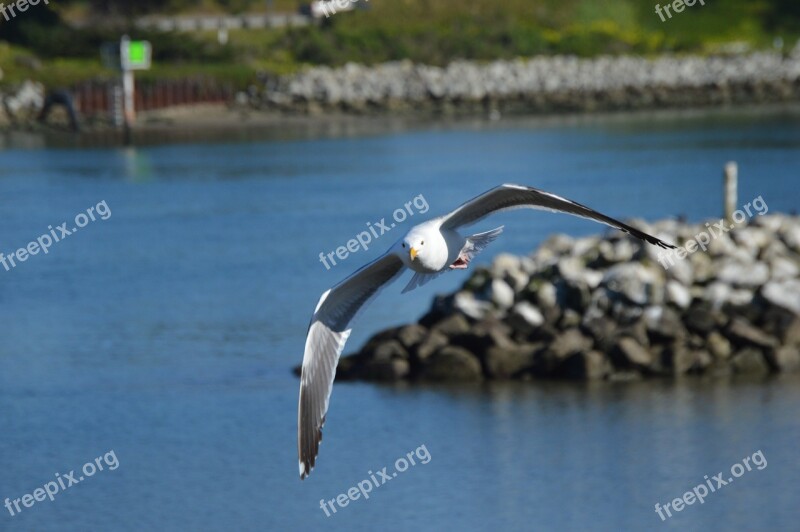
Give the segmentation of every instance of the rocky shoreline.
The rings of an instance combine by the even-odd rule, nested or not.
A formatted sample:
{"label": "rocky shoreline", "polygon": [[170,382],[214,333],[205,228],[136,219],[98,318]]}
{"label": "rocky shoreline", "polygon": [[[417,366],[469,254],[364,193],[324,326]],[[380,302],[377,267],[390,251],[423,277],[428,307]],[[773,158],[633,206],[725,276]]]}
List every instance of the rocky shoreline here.
{"label": "rocky shoreline", "polygon": [[[800,102],[800,47],[799,43],[791,53],[763,52],[709,56],[663,56],[652,59],[630,56],[605,56],[589,59],[566,56],[549,56],[484,63],[457,60],[443,68],[401,61],[372,66],[348,64],[340,68],[312,67],[292,75],[278,77],[263,75],[262,81],[237,94],[234,100],[219,106],[227,108],[228,116],[221,112],[210,113],[205,125],[213,127],[215,121],[248,124],[267,116],[273,120],[290,117],[355,116],[446,117],[524,115],[695,108]],[[17,87],[7,87],[0,96],[0,129],[42,129],[36,118],[45,100],[45,89],[40,83],[28,81]],[[173,117],[160,122],[178,126],[193,121],[180,118],[197,110],[190,106],[184,114],[178,106],[144,113],[142,118],[164,116]],[[82,124],[90,131],[111,129],[111,124],[96,118]],[[58,107],[49,125],[62,129],[66,121]],[[136,128],[148,128],[152,122],[145,119]]]}
{"label": "rocky shoreline", "polygon": [[372,113],[404,112],[415,113],[470,114],[544,113],[650,109],[786,102],[800,100],[800,45],[789,54],[772,52],[711,56],[664,56],[653,59],[626,56],[585,59],[568,56],[541,57],[485,63],[456,61],[443,68],[402,61],[367,67],[352,63],[340,68],[314,67],[293,75],[266,80],[262,88],[252,87],[249,93],[240,93],[236,100],[239,106],[286,112],[316,114],[329,112]]}
{"label": "rocky shoreline", "polygon": [[[707,251],[698,250],[670,265],[654,246],[646,246],[620,232],[576,239],[556,234],[529,256],[498,255],[490,268],[478,268],[457,292],[436,298],[429,312],[416,323],[382,331],[371,338],[357,354],[340,359],[336,378],[385,381],[465,381],[519,379],[625,380],[659,376],[753,374],[762,375],[800,370],[800,216],[770,215],[755,217],[749,225],[738,227],[712,240]],[[634,220],[636,227],[681,246],[708,228],[669,220],[650,224]]]}

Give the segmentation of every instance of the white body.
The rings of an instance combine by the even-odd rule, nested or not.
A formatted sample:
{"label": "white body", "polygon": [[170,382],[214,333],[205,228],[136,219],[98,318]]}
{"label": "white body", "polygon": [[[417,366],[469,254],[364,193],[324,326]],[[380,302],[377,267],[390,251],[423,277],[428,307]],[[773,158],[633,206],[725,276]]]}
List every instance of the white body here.
{"label": "white body", "polygon": [[[467,241],[467,239],[454,230],[440,228],[441,219],[435,219],[415,226],[394,246],[406,266],[416,272],[426,274],[440,273],[448,269],[458,258]],[[412,248],[416,251],[416,257],[412,259],[409,253]]]}

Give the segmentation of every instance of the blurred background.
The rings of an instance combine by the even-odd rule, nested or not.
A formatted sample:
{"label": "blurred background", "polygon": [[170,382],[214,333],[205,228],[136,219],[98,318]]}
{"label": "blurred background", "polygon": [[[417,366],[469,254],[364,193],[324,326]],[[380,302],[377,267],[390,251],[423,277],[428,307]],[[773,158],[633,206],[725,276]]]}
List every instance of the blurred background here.
{"label": "blurred background", "polygon": [[160,80],[201,76],[244,90],[260,73],[287,74],[306,64],[337,66],[350,61],[367,64],[404,59],[441,66],[456,59],[495,60],[542,54],[574,54],[587,57],[603,54],[713,51],[771,46],[776,37],[793,44],[800,31],[800,7],[792,0],[729,0],[724,6],[696,4],[664,22],[655,12],[656,1],[628,0],[560,0],[492,2],[488,0],[406,0],[391,2],[360,0],[349,4],[354,9],[326,18],[318,7],[289,0],[205,0],[198,3],[180,0],[128,2],[120,0],[67,0],[34,6],[0,26],[0,38],[5,41],[0,58],[6,81],[40,80],[49,86],[71,84],[113,73],[104,70],[97,49],[103,42],[117,40],[122,31],[153,42],[155,64],[147,79]]}
{"label": "blurred background", "polygon": [[[358,0],[326,17],[320,4],[273,0],[133,2],[52,0],[0,17],[0,253],[8,256],[104,200],[110,213],[11,268],[0,267],[0,501],[19,498],[113,450],[120,464],[15,514],[0,506],[0,530],[401,530],[617,530],[668,529],[795,530],[797,526],[800,334],[800,226],[796,214],[800,199],[800,4],[787,0],[699,2],[662,21],[654,1]],[[335,383],[317,467],[303,483],[297,475],[297,376],[309,319],[320,294],[390,247],[411,225],[442,214],[499,183],[518,182],[567,196],[619,219],[703,224],[723,217],[723,165],[738,162],[737,208],[761,195],[773,218],[754,228],[756,244],[731,236],[710,264],[747,263],[723,281],[732,287],[712,312],[759,327],[768,338],[718,323],[702,334],[687,326],[694,360],[680,370],[667,350],[648,366],[624,364],[595,375],[499,379],[483,376],[474,382],[352,381]],[[345,353],[356,353],[376,332],[418,321],[439,294],[451,294],[469,280],[473,270],[448,274],[404,296],[399,283],[385,290],[356,324]],[[505,234],[473,263],[485,268],[502,252],[525,257],[557,234],[594,238],[606,228],[569,216],[525,211],[498,215],[475,231],[506,224]],[[760,449],[769,464],[663,521],[654,510]],[[319,259],[421,193],[431,207],[328,270]],[[424,444],[432,457],[328,518],[320,505]],[[697,308],[711,313],[708,291],[717,271],[698,281],[699,251],[683,281],[689,302],[647,302],[689,316]],[[728,338],[728,356],[705,350],[711,333]],[[641,262],[667,280],[671,274],[639,254],[619,261]],[[583,313],[563,307],[558,327]]]}

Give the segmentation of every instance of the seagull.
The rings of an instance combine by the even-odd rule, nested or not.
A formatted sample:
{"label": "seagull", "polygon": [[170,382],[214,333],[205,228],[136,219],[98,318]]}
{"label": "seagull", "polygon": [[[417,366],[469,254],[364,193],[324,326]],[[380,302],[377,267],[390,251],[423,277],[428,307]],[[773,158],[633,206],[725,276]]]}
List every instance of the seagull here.
{"label": "seagull", "polygon": [[565,213],[597,221],[620,230],[649,243],[667,249],[676,247],[659,239],[574,201],[535,188],[513,184],[502,184],[465,203],[450,213],[414,226],[383,255],[358,270],[343,281],[322,294],[311,319],[307,334],[302,365],[298,412],[298,446],[300,479],[305,479],[314,467],[318,453],[339,357],[351,332],[350,324],[359,312],[387,285],[398,278],[407,268],[415,273],[401,293],[407,292],[424,285],[444,272],[467,268],[474,257],[500,235],[504,226],[485,232],[463,237],[458,230],[476,223],[497,212],[519,208],[528,208]]}

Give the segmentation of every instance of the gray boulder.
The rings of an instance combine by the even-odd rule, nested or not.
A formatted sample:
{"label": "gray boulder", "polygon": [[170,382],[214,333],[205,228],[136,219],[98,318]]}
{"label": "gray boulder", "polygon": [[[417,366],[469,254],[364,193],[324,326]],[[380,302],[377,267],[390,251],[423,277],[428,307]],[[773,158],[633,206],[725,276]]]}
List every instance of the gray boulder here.
{"label": "gray boulder", "polygon": [[548,351],[557,359],[563,359],[571,355],[578,353],[586,352],[590,350],[592,346],[592,340],[583,335],[578,328],[573,328],[565,331],[556,337],[556,338],[549,347]]}
{"label": "gray boulder", "polygon": [[420,375],[420,379],[432,381],[477,381],[482,379],[482,371],[480,362],[478,358],[463,348],[450,346],[446,346],[432,355],[423,366]]}
{"label": "gray boulder", "polygon": [[769,367],[761,351],[753,347],[748,347],[738,351],[733,355],[731,364],[734,372],[742,374],[753,374],[757,375],[769,373]]}
{"label": "gray boulder", "polygon": [[625,336],[620,338],[616,343],[612,355],[617,362],[619,367],[633,366],[636,367],[649,367],[653,362],[653,356],[651,352],[640,344],[633,338]]}
{"label": "gray boulder", "polygon": [[509,346],[494,346],[489,348],[485,357],[485,366],[488,378],[503,379],[512,377],[533,366],[535,354],[542,349],[542,344],[520,344]]}

